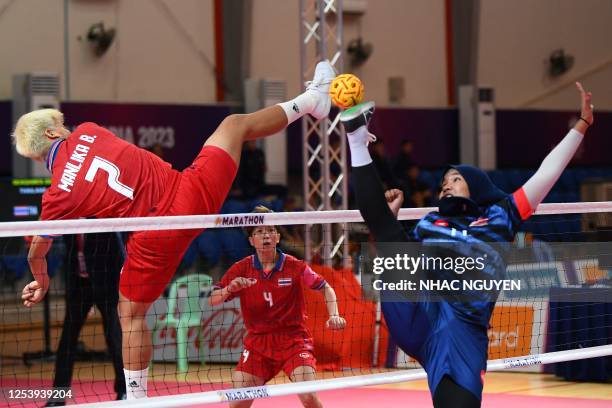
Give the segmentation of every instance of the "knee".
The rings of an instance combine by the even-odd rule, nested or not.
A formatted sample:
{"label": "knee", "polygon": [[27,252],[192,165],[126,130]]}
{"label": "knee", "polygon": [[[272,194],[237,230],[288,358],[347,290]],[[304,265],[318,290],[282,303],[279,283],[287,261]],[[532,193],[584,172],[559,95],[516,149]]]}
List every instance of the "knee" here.
{"label": "knee", "polygon": [[240,136],[244,138],[248,137],[249,129],[247,125],[246,115],[242,114],[231,114],[223,119],[223,120],[219,127],[224,132],[231,137],[238,137]]}
{"label": "knee", "polygon": [[235,370],[232,374],[232,382],[234,388],[238,388],[258,386],[265,384],[265,381],[255,376],[241,371]]}
{"label": "knee", "polygon": [[120,320],[122,325],[126,322],[145,318],[149,305],[145,303],[134,302],[123,300],[119,302],[117,309]]}
{"label": "knee", "polygon": [[308,366],[301,366],[294,369],[290,376],[291,381],[296,382],[316,380],[316,372],[314,367]]}

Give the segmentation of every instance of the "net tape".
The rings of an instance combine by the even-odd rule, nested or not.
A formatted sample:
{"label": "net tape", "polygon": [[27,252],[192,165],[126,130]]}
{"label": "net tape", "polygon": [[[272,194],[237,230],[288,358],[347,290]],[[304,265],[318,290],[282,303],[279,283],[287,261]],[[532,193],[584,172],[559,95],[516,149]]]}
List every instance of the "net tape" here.
{"label": "net tape", "polygon": [[[78,405],[78,407],[97,408],[123,407],[136,408],[163,408],[180,407],[201,404],[225,402],[233,400],[261,398],[331,390],[345,388],[377,385],[418,380],[426,378],[426,372],[422,369],[415,369],[331,379],[271,385],[266,386],[224,390],[156,397],[139,400],[125,401],[112,401],[108,402]],[[487,371],[499,371],[523,366],[555,363],[583,359],[612,355],[612,345],[605,345],[585,348],[501,359],[488,361]]]}
{"label": "net tape", "polygon": [[[0,237],[7,237],[31,235],[55,235],[80,233],[176,229],[244,227],[245,226],[269,225],[331,224],[335,223],[364,222],[358,210],[343,210],[341,211],[296,212],[257,214],[250,213],[161,217],[91,219],[51,221],[8,222],[0,223]],[[271,385],[267,386],[192,393],[148,398],[143,400],[125,401],[112,401],[78,405],[79,407],[98,408],[115,407],[177,407],[201,404],[225,402],[235,399],[252,399],[364,386],[385,384],[417,380],[427,378],[424,369],[411,369],[391,372],[303,382]],[[612,355],[612,345],[592,347],[494,360],[488,362],[488,371],[496,371],[525,366],[546,364]],[[597,213],[612,212],[612,201],[602,202],[555,203],[541,204],[533,214],[537,215]],[[417,220],[437,208],[427,208],[401,209],[398,216],[399,220]]]}
{"label": "net tape", "polygon": [[[364,222],[358,210],[337,210],[335,211],[317,211],[273,213],[260,214],[250,213],[207,215],[173,216],[126,218],[90,219],[47,221],[28,221],[0,223],[0,237],[7,237],[37,235],[54,235],[83,233],[104,232],[187,229],[240,227],[262,225],[290,225],[313,224],[329,224],[355,222]],[[554,203],[542,204],[535,210],[535,215],[590,213],[612,212],[612,201],[601,202]],[[400,209],[398,220],[417,220],[432,211],[437,211],[436,207]]]}

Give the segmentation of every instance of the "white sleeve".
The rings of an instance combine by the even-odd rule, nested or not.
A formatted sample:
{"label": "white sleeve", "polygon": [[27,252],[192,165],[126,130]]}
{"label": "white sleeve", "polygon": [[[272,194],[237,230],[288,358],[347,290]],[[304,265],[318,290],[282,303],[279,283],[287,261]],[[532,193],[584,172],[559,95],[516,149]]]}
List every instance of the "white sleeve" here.
{"label": "white sleeve", "polygon": [[584,136],[584,135],[572,128],[564,138],[546,157],[535,174],[524,184],[523,189],[531,208],[535,210],[540,203],[541,203],[558,179],[577,150]]}

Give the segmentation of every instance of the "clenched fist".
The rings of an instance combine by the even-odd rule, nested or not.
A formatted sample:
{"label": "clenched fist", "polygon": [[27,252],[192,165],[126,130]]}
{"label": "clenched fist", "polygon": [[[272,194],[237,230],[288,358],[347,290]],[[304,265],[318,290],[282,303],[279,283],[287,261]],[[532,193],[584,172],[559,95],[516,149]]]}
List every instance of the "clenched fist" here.
{"label": "clenched fist", "polygon": [[399,210],[402,206],[404,201],[404,195],[402,191],[398,189],[390,189],[385,192],[385,198],[390,209],[396,218],[397,217]]}
{"label": "clenched fist", "polygon": [[236,293],[257,283],[257,279],[252,278],[236,277],[231,282],[227,287],[228,292],[233,294]]}
{"label": "clenched fist", "polygon": [[21,297],[26,307],[31,307],[35,304],[40,302],[46,294],[48,290],[48,280],[46,286],[40,284],[36,281],[33,281],[26,285],[22,291],[22,295]]}
{"label": "clenched fist", "polygon": [[339,316],[335,315],[329,317],[328,321],[326,323],[326,327],[332,330],[341,330],[345,328],[346,324],[346,320],[343,318]]}

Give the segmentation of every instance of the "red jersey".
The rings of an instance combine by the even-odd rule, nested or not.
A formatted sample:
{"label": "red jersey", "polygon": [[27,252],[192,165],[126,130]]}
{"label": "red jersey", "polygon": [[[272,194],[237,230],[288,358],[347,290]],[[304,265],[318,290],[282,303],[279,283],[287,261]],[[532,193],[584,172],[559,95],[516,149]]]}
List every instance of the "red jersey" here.
{"label": "red jersey", "polygon": [[117,137],[109,131],[89,121],[77,127],[67,139],[58,141],[52,145],[47,158],[47,166],[52,174],[51,185],[43,195],[42,204],[42,220],[88,218],[134,217],[155,215],[171,197],[181,174],[155,155]]}
{"label": "red jersey", "polygon": [[[235,277],[255,278],[258,282],[250,287],[242,290],[236,294],[240,300],[241,310],[244,322],[249,334],[260,334],[271,333],[285,330],[302,329],[306,330],[305,323],[306,318],[303,288],[322,289],[326,283],[324,279],[310,268],[305,262],[278,250],[279,258],[272,270],[267,272],[263,268],[256,255],[249,256],[235,263],[226,273],[215,288],[220,289],[226,287]],[[230,295],[225,301],[233,299],[235,295]]]}

